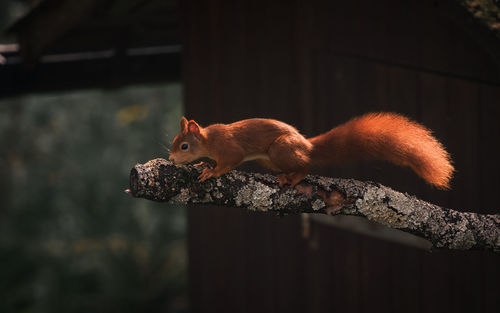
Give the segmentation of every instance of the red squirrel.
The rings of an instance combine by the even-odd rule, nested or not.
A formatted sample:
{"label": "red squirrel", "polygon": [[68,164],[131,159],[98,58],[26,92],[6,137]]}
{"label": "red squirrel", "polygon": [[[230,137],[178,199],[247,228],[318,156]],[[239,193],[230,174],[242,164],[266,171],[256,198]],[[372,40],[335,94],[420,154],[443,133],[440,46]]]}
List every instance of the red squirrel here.
{"label": "red squirrel", "polygon": [[[212,177],[218,177],[230,171],[243,162],[254,160],[271,169],[282,172],[278,179],[280,186],[288,184],[294,187],[307,175],[312,165],[329,164],[341,164],[354,159],[375,159],[389,161],[397,165],[411,167],[413,171],[428,183],[440,189],[450,189],[450,180],[454,170],[448,153],[427,128],[401,115],[393,113],[371,113],[352,119],[321,135],[307,139],[294,127],[278,120],[257,118],[244,120],[229,124],[214,124],[203,128],[193,120],[189,121],[183,116],[180,122],[181,132],[174,138],[169,159],[175,163],[187,163],[206,157],[216,161],[216,168],[204,168],[199,178],[200,182]],[[197,165],[204,165],[203,161]]]}

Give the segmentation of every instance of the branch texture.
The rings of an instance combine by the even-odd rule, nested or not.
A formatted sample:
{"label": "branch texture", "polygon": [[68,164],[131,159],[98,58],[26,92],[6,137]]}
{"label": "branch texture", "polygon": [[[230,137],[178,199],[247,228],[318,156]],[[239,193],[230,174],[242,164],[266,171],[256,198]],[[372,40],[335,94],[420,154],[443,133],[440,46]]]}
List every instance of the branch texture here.
{"label": "branch texture", "polygon": [[130,192],[133,196],[161,202],[168,201],[182,203],[212,204],[244,208],[257,211],[272,211],[281,215],[303,213],[320,213],[332,215],[348,215],[361,216],[389,227],[413,234],[430,241],[434,248],[469,250],[487,250],[500,252],[500,215],[488,215],[457,211],[432,204],[373,182],[364,182],[348,179],[328,178],[310,175],[295,188],[280,188],[275,176],[235,171],[217,178],[210,179],[202,183],[197,180],[200,170],[192,166],[175,165],[165,159],[155,159],[143,164],[136,164],[130,173]]}

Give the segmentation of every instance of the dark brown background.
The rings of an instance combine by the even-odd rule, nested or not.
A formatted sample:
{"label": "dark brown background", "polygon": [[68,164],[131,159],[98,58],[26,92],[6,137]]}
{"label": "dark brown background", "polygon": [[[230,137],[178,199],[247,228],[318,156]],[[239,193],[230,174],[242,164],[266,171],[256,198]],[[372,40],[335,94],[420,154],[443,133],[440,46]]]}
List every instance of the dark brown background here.
{"label": "dark brown background", "polygon": [[[271,117],[293,124],[309,136],[325,131],[354,116],[371,111],[393,111],[405,114],[431,128],[451,153],[457,169],[451,192],[432,190],[410,171],[378,162],[318,171],[324,175],[375,180],[443,206],[482,213],[498,213],[499,165],[497,160],[499,127],[500,71],[492,56],[489,44],[476,34],[490,35],[479,27],[453,22],[462,18],[461,11],[449,6],[450,1],[322,1],[229,1],[199,0],[182,3],[183,76],[187,116],[205,125],[215,122],[229,122],[251,117]],[[189,207],[189,241],[191,304],[194,312],[495,312],[500,309],[500,257],[491,253],[446,251],[429,252],[313,223],[309,239],[301,238],[301,216],[279,217],[229,208]]]}

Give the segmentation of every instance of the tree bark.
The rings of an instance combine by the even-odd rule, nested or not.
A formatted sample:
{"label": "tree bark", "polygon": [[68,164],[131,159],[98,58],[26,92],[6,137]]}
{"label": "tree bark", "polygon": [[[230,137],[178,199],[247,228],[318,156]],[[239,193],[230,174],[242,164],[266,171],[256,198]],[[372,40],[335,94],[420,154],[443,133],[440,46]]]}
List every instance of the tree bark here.
{"label": "tree bark", "polygon": [[198,182],[199,169],[192,166],[175,165],[165,159],[155,159],[143,164],[136,164],[130,173],[130,189],[125,190],[133,196],[161,202],[212,204],[243,208],[256,211],[274,212],[281,215],[303,213],[319,213],[333,215],[349,215],[360,216],[392,228],[413,234],[428,240],[434,249],[485,250],[500,252],[500,215],[487,215],[468,212],[461,212],[432,204],[373,182],[363,182],[352,179],[329,178],[309,175],[306,179],[294,188],[280,188],[275,176],[234,171],[220,177],[210,179],[202,183]]}

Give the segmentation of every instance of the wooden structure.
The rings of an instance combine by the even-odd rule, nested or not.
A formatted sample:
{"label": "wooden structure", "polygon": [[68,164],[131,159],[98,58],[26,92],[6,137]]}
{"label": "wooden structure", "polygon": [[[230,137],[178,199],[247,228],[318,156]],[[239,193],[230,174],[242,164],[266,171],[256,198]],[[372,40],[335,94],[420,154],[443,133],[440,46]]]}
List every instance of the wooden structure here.
{"label": "wooden structure", "polygon": [[0,97],[13,96],[29,92],[40,92],[87,88],[115,88],[126,85],[179,80],[180,76],[179,8],[176,0],[126,0],[120,1],[102,0],[67,1],[61,0],[38,1],[35,7],[8,29],[18,37],[18,48],[14,47],[5,53],[0,45],[0,54],[6,59],[0,68]]}
{"label": "wooden structure", "polygon": [[[497,191],[500,166],[497,161],[500,105],[500,69],[494,53],[499,40],[487,28],[475,23],[468,13],[454,1],[298,1],[183,1],[183,79],[185,86],[186,115],[204,124],[233,121],[256,116],[277,118],[293,124],[309,136],[320,133],[356,115],[369,111],[395,111],[405,114],[430,127],[451,152],[457,169],[452,190],[447,192],[432,190],[407,170],[379,163],[359,164],[339,169],[322,169],[320,174],[375,180],[441,205],[484,213],[498,211]],[[429,252],[314,223],[304,237],[301,217],[279,217],[218,207],[189,207],[189,241],[191,304],[194,312],[493,312],[500,310],[500,256],[479,252]]]}

